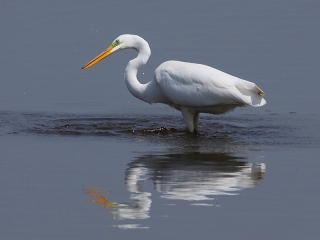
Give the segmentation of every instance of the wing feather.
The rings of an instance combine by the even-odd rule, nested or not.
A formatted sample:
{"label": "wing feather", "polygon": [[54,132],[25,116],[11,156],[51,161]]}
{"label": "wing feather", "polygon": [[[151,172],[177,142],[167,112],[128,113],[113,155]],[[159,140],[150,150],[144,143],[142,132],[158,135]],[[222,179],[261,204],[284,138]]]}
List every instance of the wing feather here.
{"label": "wing feather", "polygon": [[[251,100],[250,91],[256,95],[262,95],[264,92],[253,83],[238,78],[218,70],[205,65],[190,63],[175,61],[167,61],[160,65],[155,72],[155,79],[165,95],[171,102],[183,106],[207,106],[223,104],[250,104]],[[247,90],[246,92],[239,90],[239,88],[243,88]]]}

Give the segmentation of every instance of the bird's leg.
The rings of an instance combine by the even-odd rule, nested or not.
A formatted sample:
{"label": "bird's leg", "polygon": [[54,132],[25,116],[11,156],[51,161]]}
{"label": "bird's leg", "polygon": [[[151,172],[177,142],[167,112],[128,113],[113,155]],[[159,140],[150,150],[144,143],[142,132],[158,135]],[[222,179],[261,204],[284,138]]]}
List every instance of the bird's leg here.
{"label": "bird's leg", "polygon": [[181,110],[183,118],[188,130],[189,131],[193,133],[194,131],[194,113],[192,113],[187,109],[189,108],[181,107]]}
{"label": "bird's leg", "polygon": [[198,128],[199,118],[199,113],[196,113],[193,117],[194,132],[197,132]]}

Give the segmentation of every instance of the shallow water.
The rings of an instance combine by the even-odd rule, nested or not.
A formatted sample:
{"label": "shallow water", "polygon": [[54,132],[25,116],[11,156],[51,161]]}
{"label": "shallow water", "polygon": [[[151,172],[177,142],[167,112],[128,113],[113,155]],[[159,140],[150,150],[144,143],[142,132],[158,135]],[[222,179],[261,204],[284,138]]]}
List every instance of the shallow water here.
{"label": "shallow water", "polygon": [[[50,135],[61,136],[76,136],[83,137],[87,136],[96,137],[107,137],[111,139],[119,139],[139,141],[167,146],[174,145],[174,148],[183,148],[190,149],[193,145],[188,145],[188,141],[201,146],[199,150],[204,151],[213,151],[215,147],[220,152],[231,152],[236,151],[237,147],[260,148],[292,147],[316,147],[320,144],[318,133],[320,119],[318,114],[299,114],[295,113],[281,114],[241,114],[215,115],[203,114],[200,121],[198,133],[194,134],[186,132],[181,114],[173,115],[122,115],[116,114],[110,115],[94,114],[90,115],[86,114],[48,113],[43,112],[33,113],[14,112],[6,111],[1,113],[1,133],[5,135],[9,133],[20,134],[24,135],[28,134],[50,136]],[[222,145],[227,148],[224,150],[217,147]]]}
{"label": "shallow water", "polygon": [[[0,2],[0,34],[2,38],[0,61],[0,239],[213,239],[319,239],[320,212],[319,201],[320,180],[318,176],[320,150],[319,80],[319,1],[212,1],[208,2],[188,1],[135,2],[129,1],[60,1],[45,2],[16,0]],[[134,51],[123,51],[84,71],[80,68],[118,36],[125,33],[139,34],[149,42],[153,53],[149,61],[137,74],[143,83],[152,79],[153,71],[162,62],[172,59],[206,64],[236,76],[255,82],[266,94],[267,105],[261,108],[239,108],[226,115],[201,115],[198,134],[187,133],[180,113],[166,106],[145,104],[129,94],[123,81],[123,72],[128,60],[136,56]]]}
{"label": "shallow water", "polygon": [[[239,235],[249,236],[265,233],[267,238],[289,235],[295,240],[304,236],[304,231],[308,231],[312,239],[316,239],[318,232],[316,226],[319,219],[319,209],[317,204],[319,180],[317,176],[319,149],[319,123],[317,115],[282,114],[245,115],[203,116],[199,134],[191,134],[185,131],[181,120],[177,121],[178,116],[139,115],[135,116],[122,115],[93,115],[54,113],[26,113],[1,111],[1,128],[2,166],[1,170],[2,206],[2,218],[6,219],[2,233],[5,239],[12,239],[23,236],[27,238],[76,238],[99,237],[156,239],[171,238],[176,235],[189,239],[199,236],[208,238],[213,230],[217,236],[232,239]],[[146,232],[121,233],[122,229],[139,229]],[[308,132],[303,126],[313,130]],[[268,228],[276,230],[271,233]]]}

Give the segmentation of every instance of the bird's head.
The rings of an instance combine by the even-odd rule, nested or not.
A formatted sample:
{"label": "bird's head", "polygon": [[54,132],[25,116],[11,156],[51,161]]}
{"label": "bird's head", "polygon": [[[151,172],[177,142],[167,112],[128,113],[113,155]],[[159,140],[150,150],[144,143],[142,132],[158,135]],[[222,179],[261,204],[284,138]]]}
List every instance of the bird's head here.
{"label": "bird's head", "polygon": [[129,48],[133,48],[137,49],[136,44],[137,43],[136,39],[137,37],[140,38],[140,37],[134,35],[126,34],[118,37],[110,44],[108,48],[107,48],[95,57],[82,67],[82,69],[86,69],[92,66],[110,55],[115,52],[124,49]]}

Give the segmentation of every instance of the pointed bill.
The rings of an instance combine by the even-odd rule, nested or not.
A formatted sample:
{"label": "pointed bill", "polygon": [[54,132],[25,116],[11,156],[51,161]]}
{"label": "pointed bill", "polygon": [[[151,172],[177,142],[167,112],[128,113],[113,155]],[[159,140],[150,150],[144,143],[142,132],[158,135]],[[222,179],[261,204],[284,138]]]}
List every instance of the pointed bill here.
{"label": "pointed bill", "polygon": [[110,55],[111,52],[114,47],[115,46],[111,45],[110,46],[95,57],[82,67],[82,69],[86,69],[92,66],[105,58],[109,55]]}

